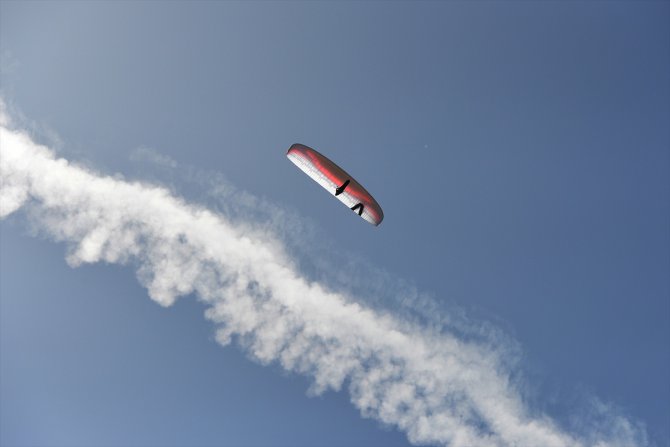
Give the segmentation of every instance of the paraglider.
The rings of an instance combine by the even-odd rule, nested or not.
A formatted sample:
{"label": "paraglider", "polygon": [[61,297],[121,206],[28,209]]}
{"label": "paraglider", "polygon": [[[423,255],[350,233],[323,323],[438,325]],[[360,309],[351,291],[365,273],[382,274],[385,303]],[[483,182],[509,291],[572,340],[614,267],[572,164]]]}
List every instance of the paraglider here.
{"label": "paraglider", "polygon": [[375,199],[356,180],[340,167],[316,150],[301,144],[292,144],[287,153],[287,157],[299,168],[311,178],[332,194],[341,202],[368,222],[376,226],[380,224],[384,216],[381,208]]}

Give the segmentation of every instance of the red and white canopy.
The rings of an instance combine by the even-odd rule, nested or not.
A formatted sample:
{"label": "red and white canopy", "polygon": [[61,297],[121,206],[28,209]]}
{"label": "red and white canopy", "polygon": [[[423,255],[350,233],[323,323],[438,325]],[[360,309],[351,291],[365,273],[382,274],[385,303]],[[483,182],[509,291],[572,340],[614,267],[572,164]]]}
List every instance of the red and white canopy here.
{"label": "red and white canopy", "polygon": [[329,159],[315,150],[301,144],[292,144],[287,153],[287,157],[299,168],[348,207],[358,214],[364,219],[375,226],[379,225],[383,219],[383,212],[376,200],[351,176]]}

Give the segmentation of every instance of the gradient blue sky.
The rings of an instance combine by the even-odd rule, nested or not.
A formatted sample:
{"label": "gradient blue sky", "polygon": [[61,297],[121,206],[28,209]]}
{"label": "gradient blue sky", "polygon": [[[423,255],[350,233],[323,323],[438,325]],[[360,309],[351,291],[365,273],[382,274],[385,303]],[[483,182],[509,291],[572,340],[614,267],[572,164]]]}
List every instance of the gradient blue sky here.
{"label": "gradient blue sky", "polygon": [[[522,351],[521,368],[532,403],[562,423],[578,415],[586,395],[595,395],[646,425],[651,442],[670,446],[670,136],[670,4],[666,2],[340,2],[201,2],[1,2],[0,7],[1,94],[6,103],[39,138],[67,158],[104,172],[171,185],[176,194],[216,207],[205,185],[184,179],[220,173],[233,185],[306,219],[323,242],[412,283],[447,309],[458,305],[474,318],[493,322],[517,341]],[[202,318],[203,306],[190,296],[165,309],[147,299],[131,268],[98,264],[72,269],[64,263],[65,246],[33,235],[20,212],[1,222],[0,443],[10,445],[409,445],[403,433],[360,416],[345,392],[306,397],[309,380],[249,361],[240,347],[216,345],[211,324]],[[311,183],[284,156],[294,141],[317,148],[350,171],[376,196],[387,217],[378,229],[361,221]],[[135,160],[141,146],[176,160],[176,169]],[[328,256],[327,244],[313,249]]]}

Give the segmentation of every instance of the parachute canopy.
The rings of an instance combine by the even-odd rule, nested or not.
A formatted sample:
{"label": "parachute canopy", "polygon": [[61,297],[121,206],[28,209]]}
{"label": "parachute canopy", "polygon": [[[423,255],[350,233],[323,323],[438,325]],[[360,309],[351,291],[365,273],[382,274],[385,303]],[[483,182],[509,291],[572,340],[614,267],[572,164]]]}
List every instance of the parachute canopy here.
{"label": "parachute canopy", "polygon": [[384,216],[381,208],[375,199],[352,177],[345,171],[319,152],[302,144],[292,144],[287,153],[287,157],[299,168],[348,207],[368,222],[376,226],[380,224]]}

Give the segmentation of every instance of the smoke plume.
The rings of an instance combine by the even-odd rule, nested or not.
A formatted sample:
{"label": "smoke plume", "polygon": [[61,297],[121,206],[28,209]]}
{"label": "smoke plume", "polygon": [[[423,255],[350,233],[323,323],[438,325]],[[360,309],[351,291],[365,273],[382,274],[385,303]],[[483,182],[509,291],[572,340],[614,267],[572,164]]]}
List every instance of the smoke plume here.
{"label": "smoke plume", "polygon": [[72,266],[103,261],[136,266],[138,279],[155,302],[169,307],[178,297],[193,294],[207,304],[206,318],[215,323],[217,341],[223,345],[235,343],[257,362],[278,364],[286,370],[310,377],[313,391],[348,389],[352,402],[362,415],[402,429],[412,443],[457,446],[542,446],[637,445],[646,443],[645,431],[625,417],[611,415],[596,429],[577,432],[562,427],[547,415],[529,408],[508,364],[505,346],[486,343],[369,306],[349,291],[340,291],[306,276],[291,257],[279,234],[260,230],[258,226],[188,203],[165,188],[97,173],[56,156],[49,148],[36,143],[26,132],[12,128],[4,115],[0,132],[0,218],[20,211],[29,223],[51,238],[68,244],[67,262]]}

